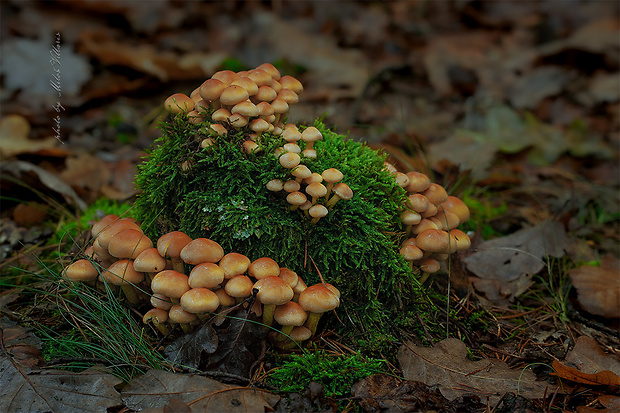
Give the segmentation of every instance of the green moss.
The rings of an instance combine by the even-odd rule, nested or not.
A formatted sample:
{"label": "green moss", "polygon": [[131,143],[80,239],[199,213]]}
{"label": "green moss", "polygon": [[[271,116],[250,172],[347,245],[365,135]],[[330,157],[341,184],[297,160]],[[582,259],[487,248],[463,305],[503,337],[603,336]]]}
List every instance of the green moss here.
{"label": "green moss", "polygon": [[[337,286],[343,294],[339,317],[347,328],[358,325],[357,332],[363,332],[369,323],[374,324],[376,331],[385,333],[390,319],[401,311],[418,311],[413,301],[419,294],[419,286],[413,273],[397,251],[403,235],[398,217],[407,195],[384,168],[384,155],[362,144],[336,134],[317,121],[314,125],[323,133],[323,139],[315,144],[318,155],[315,160],[302,157],[302,161],[311,171],[320,173],[329,168],[338,168],[344,175],[344,180],[354,191],[353,199],[337,203],[327,216],[314,225],[299,211],[291,211],[285,198],[286,192],[274,193],[266,189],[266,182],[276,178],[285,180],[291,178],[289,171],[281,166],[272,152],[286,142],[280,137],[265,133],[258,141],[261,151],[248,155],[241,148],[246,135],[232,129],[225,138],[208,134],[208,124],[191,126],[183,116],[177,116],[162,125],[163,134],[139,169],[136,182],[142,193],[134,204],[136,217],[141,222],[146,234],[153,239],[171,230],[182,230],[192,237],[206,237],[219,242],[226,252],[240,252],[252,259],[267,256],[298,273],[310,285],[320,281],[317,268],[325,280]],[[200,142],[208,136],[214,137],[215,145],[201,150]]]}

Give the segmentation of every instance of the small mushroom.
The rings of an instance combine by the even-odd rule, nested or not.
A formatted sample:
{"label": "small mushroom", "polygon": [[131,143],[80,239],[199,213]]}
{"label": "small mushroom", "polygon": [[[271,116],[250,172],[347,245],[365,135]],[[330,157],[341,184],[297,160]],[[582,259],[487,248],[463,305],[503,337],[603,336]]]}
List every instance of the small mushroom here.
{"label": "small mushroom", "polygon": [[299,304],[308,314],[308,318],[305,325],[311,332],[313,336],[316,333],[318,322],[324,312],[330,311],[338,307],[340,303],[340,299],[335,291],[331,290],[322,284],[316,284],[305,289],[299,296]]}
{"label": "small mushroom", "polygon": [[340,182],[333,187],[333,194],[331,198],[325,203],[326,207],[331,208],[340,200],[350,200],[353,196],[353,192],[347,184]]}

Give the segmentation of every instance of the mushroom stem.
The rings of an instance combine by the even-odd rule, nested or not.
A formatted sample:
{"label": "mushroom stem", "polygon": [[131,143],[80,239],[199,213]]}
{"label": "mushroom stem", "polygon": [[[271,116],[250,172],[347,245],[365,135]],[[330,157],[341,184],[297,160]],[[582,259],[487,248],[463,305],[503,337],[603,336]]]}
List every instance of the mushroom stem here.
{"label": "mushroom stem", "polygon": [[184,273],[184,263],[180,257],[171,257],[172,267],[173,265],[173,270],[178,272],[180,273]]}
{"label": "mushroom stem", "polygon": [[273,317],[276,306],[275,304],[264,304],[263,307],[263,312],[262,321],[264,325],[271,326],[273,323]]}
{"label": "mushroom stem", "polygon": [[286,341],[287,339],[291,340],[289,336],[294,327],[293,325],[288,325],[286,326],[282,326],[280,333],[276,335],[275,341],[280,342]]}
{"label": "mushroom stem", "polygon": [[316,332],[318,325],[318,323],[322,315],[322,313],[308,313],[308,318],[305,324],[305,328],[306,326],[311,332],[313,337]]}
{"label": "mushroom stem", "polygon": [[125,283],[121,285],[121,289],[123,292],[128,301],[132,304],[136,305],[140,303],[140,300],[133,286],[133,285]]}

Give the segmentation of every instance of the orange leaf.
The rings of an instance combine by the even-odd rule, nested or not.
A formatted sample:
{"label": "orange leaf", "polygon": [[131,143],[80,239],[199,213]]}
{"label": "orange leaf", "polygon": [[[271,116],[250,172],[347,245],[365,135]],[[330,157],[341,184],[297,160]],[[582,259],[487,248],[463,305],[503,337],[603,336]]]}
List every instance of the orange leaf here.
{"label": "orange leaf", "polygon": [[608,370],[604,370],[593,374],[584,373],[577,369],[572,367],[566,366],[559,362],[554,360],[552,366],[557,376],[563,379],[587,385],[594,386],[600,385],[607,386],[613,386],[615,387],[620,386],[620,378],[614,373]]}

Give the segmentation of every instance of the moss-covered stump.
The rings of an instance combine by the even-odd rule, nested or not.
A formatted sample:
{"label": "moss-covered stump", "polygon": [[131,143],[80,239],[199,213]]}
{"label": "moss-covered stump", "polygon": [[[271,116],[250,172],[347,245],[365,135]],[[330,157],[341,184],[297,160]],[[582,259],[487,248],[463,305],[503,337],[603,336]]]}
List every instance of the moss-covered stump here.
{"label": "moss-covered stump", "polygon": [[[282,137],[266,132],[256,139],[257,149],[248,154],[242,146],[251,131],[228,126],[228,134],[220,136],[213,132],[208,121],[193,126],[184,114],[177,114],[162,125],[163,136],[157,140],[150,154],[140,168],[135,182],[142,192],[135,205],[135,214],[148,236],[154,239],[171,230],[182,230],[193,238],[204,237],[220,242],[226,252],[234,251],[244,253],[252,260],[266,256],[297,272],[308,285],[320,282],[319,271],[325,281],[334,284],[342,292],[339,320],[350,329],[352,323],[362,331],[371,323],[380,331],[385,331],[385,325],[404,309],[416,310],[410,306],[419,288],[415,275],[398,251],[403,234],[399,215],[408,196],[384,165],[385,156],[363,144],[334,133],[317,120],[314,126],[323,134],[323,139],[315,142],[316,158],[301,157],[301,163],[319,174],[329,168],[337,168],[344,176],[342,181],[350,186],[354,194],[351,200],[339,200],[327,215],[314,224],[301,209],[291,210],[285,191],[271,192],[265,185],[273,179],[288,180],[295,179],[290,169],[283,168],[274,152],[286,143]],[[213,144],[203,149],[200,143],[211,137]],[[325,205],[327,197],[321,197],[317,203]],[[302,150],[306,143],[299,141]]]}

